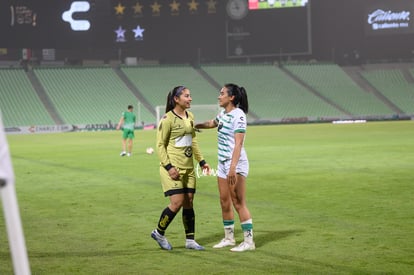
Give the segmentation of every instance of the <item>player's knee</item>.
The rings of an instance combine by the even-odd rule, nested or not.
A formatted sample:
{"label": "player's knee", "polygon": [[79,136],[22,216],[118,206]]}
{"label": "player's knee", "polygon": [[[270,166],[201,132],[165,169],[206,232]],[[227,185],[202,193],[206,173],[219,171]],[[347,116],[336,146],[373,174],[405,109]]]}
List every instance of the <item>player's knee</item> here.
{"label": "player's knee", "polygon": [[183,201],[174,201],[176,202],[171,202],[169,207],[171,210],[172,211],[176,213],[180,210],[183,205]]}
{"label": "player's knee", "polygon": [[227,211],[229,211],[231,209],[232,205],[232,204],[231,200],[230,200],[226,198],[227,199],[220,199],[220,202],[222,210]]}
{"label": "player's knee", "polygon": [[186,201],[181,205],[185,208],[193,208],[193,200],[188,200],[190,201]]}
{"label": "player's knee", "polygon": [[243,201],[238,199],[239,198],[233,198],[233,205],[235,209],[239,212],[239,210],[245,207],[245,205]]}

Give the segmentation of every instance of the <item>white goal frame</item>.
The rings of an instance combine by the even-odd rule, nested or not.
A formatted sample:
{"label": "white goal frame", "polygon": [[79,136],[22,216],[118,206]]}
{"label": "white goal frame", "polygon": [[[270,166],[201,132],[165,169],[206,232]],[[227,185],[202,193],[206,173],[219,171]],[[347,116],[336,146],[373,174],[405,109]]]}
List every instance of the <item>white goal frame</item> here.
{"label": "white goal frame", "polygon": [[[199,105],[191,105],[191,108],[189,108],[189,111],[193,113],[195,117],[195,122],[197,123],[201,123],[205,121],[214,119],[217,115],[220,112],[221,108],[218,104],[204,104]],[[157,126],[162,117],[165,113],[165,106],[160,105],[155,108],[156,112]]]}
{"label": "white goal frame", "polygon": [[27,252],[23,231],[15,187],[15,177],[11,161],[9,149],[3,125],[1,113],[0,114],[0,196],[2,203],[7,233],[10,246],[10,250],[12,258],[14,274],[17,275],[29,275],[31,274]]}

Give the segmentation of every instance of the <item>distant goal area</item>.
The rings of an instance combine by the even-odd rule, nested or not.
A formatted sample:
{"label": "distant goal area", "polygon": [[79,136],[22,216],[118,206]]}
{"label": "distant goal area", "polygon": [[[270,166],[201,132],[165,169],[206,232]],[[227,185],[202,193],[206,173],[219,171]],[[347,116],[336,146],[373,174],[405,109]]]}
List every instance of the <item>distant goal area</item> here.
{"label": "distant goal area", "polygon": [[[194,114],[196,123],[200,123],[205,121],[214,119],[220,111],[221,108],[216,104],[210,105],[206,104],[208,105],[191,105],[190,111]],[[157,126],[162,117],[165,113],[165,106],[156,106],[156,112]]]}

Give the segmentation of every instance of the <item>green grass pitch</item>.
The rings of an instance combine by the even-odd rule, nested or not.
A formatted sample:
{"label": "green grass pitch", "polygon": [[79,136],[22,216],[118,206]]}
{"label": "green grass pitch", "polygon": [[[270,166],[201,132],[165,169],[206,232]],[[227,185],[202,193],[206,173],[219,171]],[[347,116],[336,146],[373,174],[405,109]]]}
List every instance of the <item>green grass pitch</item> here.
{"label": "green grass pitch", "polygon": [[[155,131],[136,131],[134,156],[120,158],[121,132],[117,131],[27,135],[8,135],[16,179],[16,188],[32,274],[414,274],[414,121],[398,122],[375,122],[341,125],[321,124],[249,126],[245,144],[250,160],[250,174],[247,180],[247,202],[253,217],[256,250],[243,253],[234,253],[226,249],[211,248],[223,235],[221,216],[215,176],[200,177],[195,201],[196,221],[196,240],[206,247],[206,251],[189,251],[184,248],[184,235],[180,212],[170,227],[166,235],[174,247],[173,251],[163,251],[150,237],[150,233],[155,227],[161,211],[168,203],[168,199],[163,197],[159,180],[157,155],[145,155],[145,148],[155,145]],[[2,210],[0,210],[0,274],[12,274],[12,266]],[[203,154],[212,167],[216,167],[216,130],[204,130],[198,137]],[[242,238],[240,224],[236,219],[236,236],[239,243]]]}

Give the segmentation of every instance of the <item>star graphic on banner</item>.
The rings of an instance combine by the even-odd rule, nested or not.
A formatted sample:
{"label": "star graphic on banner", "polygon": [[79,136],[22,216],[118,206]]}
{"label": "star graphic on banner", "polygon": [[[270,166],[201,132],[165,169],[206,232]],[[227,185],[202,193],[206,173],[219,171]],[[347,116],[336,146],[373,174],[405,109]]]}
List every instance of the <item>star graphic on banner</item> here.
{"label": "star graphic on banner", "polygon": [[174,12],[178,13],[179,11],[179,9],[180,3],[177,3],[176,0],[175,0],[170,4],[169,4],[171,8],[171,12],[174,13]]}
{"label": "star graphic on banner", "polygon": [[145,30],[146,29],[142,29],[138,24],[136,28],[132,30],[134,32],[134,36],[135,40],[142,40],[143,38],[143,33]]}
{"label": "star graphic on banner", "polygon": [[134,11],[134,14],[142,14],[142,12],[143,6],[139,4],[141,3],[137,2],[136,3],[136,4],[132,7]]}
{"label": "star graphic on banner", "polygon": [[122,15],[124,14],[125,6],[121,6],[123,5],[120,3],[118,3],[118,5],[114,7],[115,11],[116,16],[117,15],[120,14],[118,15]]}
{"label": "star graphic on banner", "polygon": [[199,4],[197,1],[193,0],[190,1],[192,2],[188,2],[188,4],[190,12],[194,12],[197,11],[197,8]]}
{"label": "star graphic on banner", "polygon": [[123,29],[120,25],[116,31],[115,29],[116,37],[116,42],[123,42],[127,41],[125,39],[125,31],[127,30]]}
{"label": "star graphic on banner", "polygon": [[156,0],[151,6],[153,14],[160,14],[160,12],[161,4],[160,6]]}
{"label": "star graphic on banner", "polygon": [[209,13],[215,13],[216,11],[216,6],[217,2],[214,0],[209,0],[208,2],[207,0],[208,12]]}

